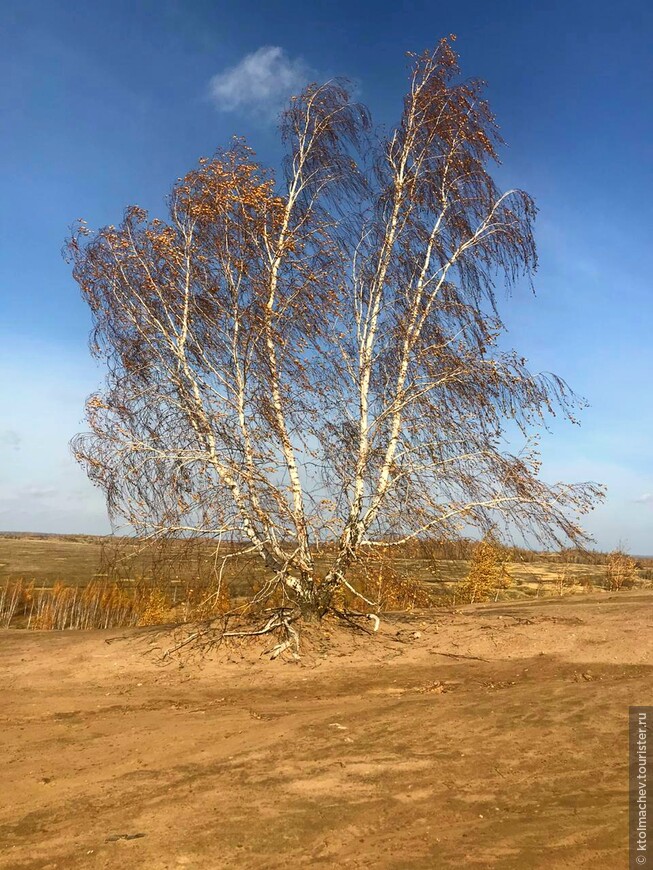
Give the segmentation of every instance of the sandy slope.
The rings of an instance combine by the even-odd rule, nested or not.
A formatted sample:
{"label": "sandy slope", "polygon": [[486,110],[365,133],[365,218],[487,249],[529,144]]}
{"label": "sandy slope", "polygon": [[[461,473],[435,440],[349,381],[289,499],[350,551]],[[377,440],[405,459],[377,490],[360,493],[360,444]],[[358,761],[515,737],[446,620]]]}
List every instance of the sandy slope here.
{"label": "sandy slope", "polygon": [[2,685],[0,859],[1,868],[279,868],[283,867],[422,868],[618,868],[626,865],[628,704],[653,702],[653,594],[624,593],[556,601],[470,607],[455,613],[440,611],[386,620],[376,639],[359,641],[335,632],[325,659],[314,642],[300,665],[261,660],[254,649],[204,662],[162,667],[144,653],[153,638],[144,630],[108,644],[117,633],[0,633],[0,662]]}

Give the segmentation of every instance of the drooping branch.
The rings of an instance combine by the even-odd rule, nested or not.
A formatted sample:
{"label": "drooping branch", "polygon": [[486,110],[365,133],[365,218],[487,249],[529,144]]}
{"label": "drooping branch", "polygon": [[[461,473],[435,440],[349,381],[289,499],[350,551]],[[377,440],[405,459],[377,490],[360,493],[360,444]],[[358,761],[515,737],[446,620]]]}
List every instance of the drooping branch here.
{"label": "drooping branch", "polygon": [[278,592],[303,614],[328,612],[339,589],[374,605],[352,576],[354,563],[376,547],[411,542],[425,535],[454,536],[464,530],[519,529],[541,541],[583,540],[579,519],[602,493],[594,484],[552,486],[542,481],[536,448],[513,452],[515,435],[529,439],[556,409],[573,420],[581,402],[556,376],[531,374],[520,355],[500,350],[504,328],[498,312],[496,287],[531,281],[537,264],[533,230],[535,205],[523,190],[500,191],[490,175],[501,141],[480,80],[461,81],[451,40],[443,40],[434,51],[412,58],[412,74],[400,121],[387,137],[372,133],[368,111],[353,101],[346,81],[312,85],[291,101],[280,126],[287,157],[280,177],[262,169],[240,139],[180,179],[171,193],[167,222],[130,207],[120,227],[107,227],[92,235],[82,228],[68,243],[75,276],[94,315],[93,351],[107,363],[107,388],[87,404],[90,433],[75,440],[76,455],[106,493],[111,512],[142,534],[232,538],[261,558],[269,577],[252,599],[260,607]]}

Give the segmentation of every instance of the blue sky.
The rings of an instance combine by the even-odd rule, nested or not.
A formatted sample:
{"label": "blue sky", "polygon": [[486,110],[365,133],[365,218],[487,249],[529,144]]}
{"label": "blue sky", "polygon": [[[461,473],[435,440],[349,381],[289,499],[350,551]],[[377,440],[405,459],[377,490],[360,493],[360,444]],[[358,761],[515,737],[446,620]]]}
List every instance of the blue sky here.
{"label": "blue sky", "polygon": [[521,186],[534,195],[540,209],[536,230],[541,261],[535,300],[525,289],[506,301],[503,310],[514,346],[527,356],[532,368],[558,372],[591,403],[579,426],[557,426],[542,440],[545,479],[596,480],[609,485],[609,499],[586,522],[603,549],[623,541],[635,553],[653,553],[653,429],[651,272],[648,261],[653,214],[652,4],[577,0],[445,3],[429,2],[207,2],[200,0],[114,0],[110,3],[3,0],[0,17],[0,408],[0,529],[99,533],[109,529],[101,498],[70,458],[68,440],[82,427],[83,398],[101,383],[101,371],[90,359],[85,345],[91,321],[59,252],[70,223],[83,216],[92,227],[117,222],[128,202],[159,212],[173,180],[236,133],[245,135],[263,162],[276,163],[279,154],[272,114],[283,92],[309,76],[349,75],[378,122],[391,123],[397,116],[406,79],[405,51],[432,47],[442,35],[455,32],[464,74],[487,79],[489,96],[508,144],[498,176],[504,186]]}

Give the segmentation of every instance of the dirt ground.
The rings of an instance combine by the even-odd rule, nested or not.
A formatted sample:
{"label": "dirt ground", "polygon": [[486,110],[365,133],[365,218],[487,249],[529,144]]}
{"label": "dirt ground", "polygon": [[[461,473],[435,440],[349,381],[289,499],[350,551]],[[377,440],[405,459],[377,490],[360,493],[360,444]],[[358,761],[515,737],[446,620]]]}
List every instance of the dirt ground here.
{"label": "dirt ground", "polygon": [[626,592],[556,600],[550,599],[387,617],[376,637],[359,639],[335,630],[324,648],[309,636],[301,663],[269,661],[257,649],[222,651],[202,663],[186,660],[162,666],[148,649],[170,642],[145,630],[75,633],[0,631],[1,708],[0,868],[149,868],[394,868],[585,868],[613,870],[627,865],[627,706],[653,703],[653,593]]}

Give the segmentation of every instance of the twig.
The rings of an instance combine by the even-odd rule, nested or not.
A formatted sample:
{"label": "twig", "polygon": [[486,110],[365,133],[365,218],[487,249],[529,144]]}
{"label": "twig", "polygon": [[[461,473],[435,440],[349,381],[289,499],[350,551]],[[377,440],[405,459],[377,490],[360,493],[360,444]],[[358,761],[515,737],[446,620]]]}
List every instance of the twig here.
{"label": "twig", "polygon": [[459,654],[438,651],[434,654],[441,656],[463,659],[483,661],[484,662],[488,662],[488,659],[474,656]]}

